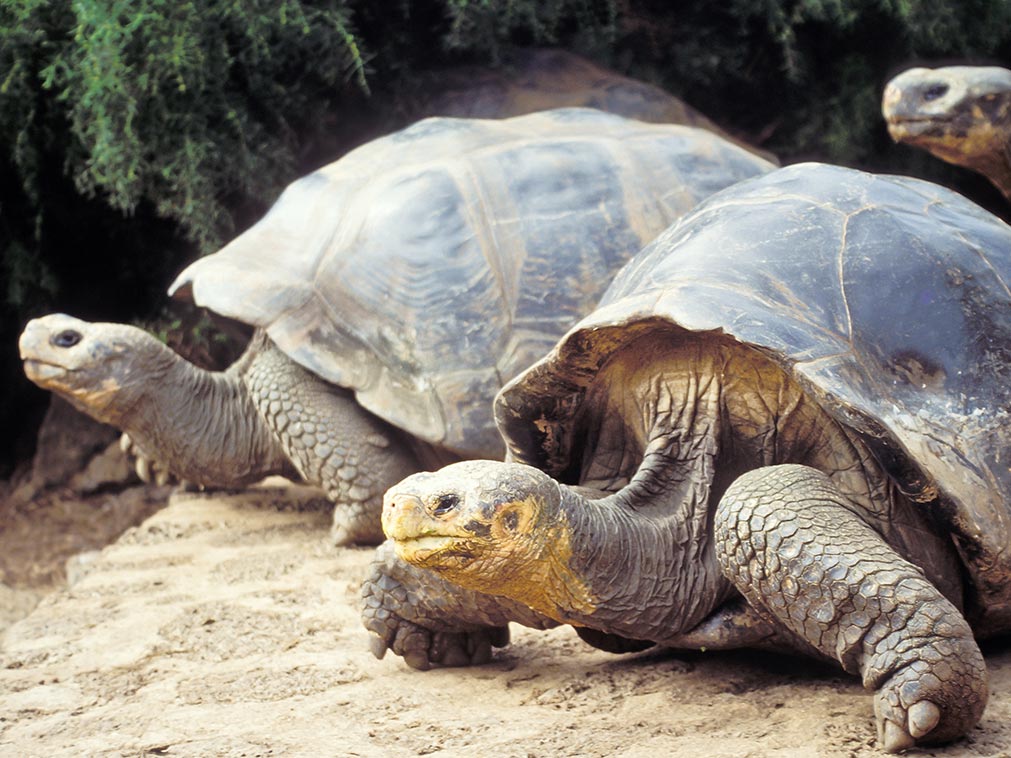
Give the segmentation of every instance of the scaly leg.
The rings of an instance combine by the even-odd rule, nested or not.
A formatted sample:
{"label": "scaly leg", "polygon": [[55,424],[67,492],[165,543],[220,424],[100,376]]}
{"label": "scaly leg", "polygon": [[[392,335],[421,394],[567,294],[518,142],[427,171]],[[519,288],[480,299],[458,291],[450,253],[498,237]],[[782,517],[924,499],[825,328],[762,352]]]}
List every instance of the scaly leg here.
{"label": "scaly leg", "polygon": [[308,482],[321,486],[335,505],[332,537],[335,544],[380,544],[384,538],[381,526],[382,498],[386,489],[420,468],[417,458],[400,431],[364,410],[348,390],[332,385],[297,364],[265,338],[245,373],[245,380],[256,409],[276,435],[292,463]]}
{"label": "scaly leg", "polygon": [[979,721],[988,698],[986,667],[969,626],[958,610],[927,580],[920,569],[903,559],[860,517],[858,509],[844,497],[825,474],[805,466],[785,465],[759,469],[742,476],[728,489],[717,509],[714,527],[718,556],[724,573],[756,608],[813,648],[838,661],[846,671],[860,674],[865,686],[876,691],[874,703],[880,743],[887,752],[898,752],[920,742],[942,742],[961,736]]}

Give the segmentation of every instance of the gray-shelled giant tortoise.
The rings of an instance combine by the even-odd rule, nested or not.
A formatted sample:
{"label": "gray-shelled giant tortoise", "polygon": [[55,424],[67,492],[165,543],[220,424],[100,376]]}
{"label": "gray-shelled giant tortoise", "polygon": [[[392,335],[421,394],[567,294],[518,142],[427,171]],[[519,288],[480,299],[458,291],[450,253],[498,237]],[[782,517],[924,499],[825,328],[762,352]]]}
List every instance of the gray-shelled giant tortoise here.
{"label": "gray-shelled giant tortoise", "polygon": [[922,148],[944,161],[971,169],[985,176],[1011,202],[1011,70],[989,66],[950,66],[933,69],[916,67],[902,72],[887,83],[882,100],[882,110],[890,134],[895,141]]}
{"label": "gray-shelled giant tortoise", "polygon": [[538,626],[575,624],[587,640],[614,651],[656,644],[709,649],[759,645],[793,649],[835,660],[874,690],[880,740],[888,750],[957,737],[976,724],[987,700],[986,668],[973,637],[1011,630],[1011,228],[956,193],[923,181],[805,163],[750,180],[715,195],[650,244],[619,273],[598,309],[573,328],[549,354],[505,387],[496,399],[496,417],[513,462],[466,462],[408,478],[388,493],[383,523],[404,566],[384,547],[364,588],[365,624],[377,634],[376,653],[388,645],[415,664],[464,663],[504,640],[501,626],[511,620]]}
{"label": "gray-shelled giant tortoise", "polygon": [[293,467],[308,481],[322,485],[335,503],[335,541],[380,542],[379,517],[384,489],[414,470],[463,457],[500,457],[504,451],[491,414],[491,401],[501,384],[543,354],[572,323],[592,309],[613,275],[643,244],[710,193],[771,168],[770,164],[704,130],[632,121],[587,109],[565,109],[504,120],[429,119],[366,145],[290,186],[262,221],[218,252],[187,267],[172,286],[204,307],[259,328],[246,354],[224,373],[198,371],[144,332],[124,325],[86,323],[61,314],[29,322],[20,342],[28,378],[65,396],[80,409],[127,432],[144,458],[154,460],[177,477],[200,485],[238,486]]}

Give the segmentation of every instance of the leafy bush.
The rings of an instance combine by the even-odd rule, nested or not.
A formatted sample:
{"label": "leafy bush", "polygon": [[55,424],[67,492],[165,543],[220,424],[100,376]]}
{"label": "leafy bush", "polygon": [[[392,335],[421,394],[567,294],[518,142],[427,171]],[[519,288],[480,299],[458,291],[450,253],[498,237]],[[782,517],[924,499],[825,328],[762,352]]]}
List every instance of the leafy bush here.
{"label": "leafy bush", "polygon": [[[44,132],[55,127],[65,135],[65,163],[79,192],[87,196],[101,194],[113,209],[130,214],[143,198],[152,202],[157,214],[177,220],[188,237],[207,249],[230,231],[228,193],[243,193],[268,200],[278,184],[288,181],[295,167],[300,133],[320,115],[350,78],[365,87],[364,62],[349,26],[350,11],[340,3],[302,3],[297,0],[195,3],[169,0],[93,0],[70,3],[23,0],[4,6],[8,78],[0,90],[4,105],[3,138],[17,145],[14,158],[30,197],[37,198],[39,154],[53,149]],[[48,99],[46,119],[32,118],[39,94]]]}

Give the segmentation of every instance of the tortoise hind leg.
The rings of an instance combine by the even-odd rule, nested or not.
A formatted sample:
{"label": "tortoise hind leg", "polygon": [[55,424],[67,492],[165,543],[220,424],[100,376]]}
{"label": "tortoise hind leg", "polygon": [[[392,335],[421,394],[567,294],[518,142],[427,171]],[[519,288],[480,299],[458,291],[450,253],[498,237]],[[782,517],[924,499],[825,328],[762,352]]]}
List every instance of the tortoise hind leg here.
{"label": "tortoise hind leg", "polygon": [[363,409],[348,390],[332,385],[300,366],[264,337],[264,343],[246,370],[245,381],[258,412],[274,432],[295,468],[308,482],[321,486],[335,505],[332,537],[335,544],[379,544],[384,538],[381,526],[382,498],[386,489],[420,468],[417,457],[404,440],[401,432]]}
{"label": "tortoise hind leg", "polygon": [[758,469],[739,478],[727,491],[717,508],[714,527],[717,552],[723,571],[750,603],[801,641],[839,662],[847,672],[860,674],[865,686],[876,691],[874,703],[879,740],[886,751],[897,752],[920,742],[941,742],[961,736],[978,722],[988,695],[985,665],[967,622],[917,567],[901,558],[860,516],[825,474],[806,466],[784,465]]}

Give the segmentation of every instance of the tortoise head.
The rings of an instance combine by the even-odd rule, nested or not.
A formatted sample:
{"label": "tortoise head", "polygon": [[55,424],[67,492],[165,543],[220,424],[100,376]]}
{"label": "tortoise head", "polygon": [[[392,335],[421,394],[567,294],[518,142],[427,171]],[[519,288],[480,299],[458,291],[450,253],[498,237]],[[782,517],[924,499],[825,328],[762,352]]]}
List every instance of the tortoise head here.
{"label": "tortoise head", "polygon": [[384,531],[395,544],[397,554],[405,561],[419,567],[435,570],[460,585],[481,591],[495,590],[502,595],[506,586],[527,580],[534,575],[544,553],[558,537],[558,531],[563,522],[560,486],[544,473],[526,465],[488,461],[467,461],[450,465],[434,473],[425,472],[409,476],[386,493],[382,519]]}
{"label": "tortoise head", "polygon": [[893,140],[920,147],[948,162],[969,167],[986,174],[985,164],[999,156],[1002,160],[1011,130],[1011,71],[997,67],[969,66],[953,66],[934,69],[914,68],[900,74],[886,84],[881,107]]}
{"label": "tortoise head", "polygon": [[115,424],[123,418],[142,388],[156,373],[165,353],[171,351],[146,332],[130,325],[110,323],[91,323],[62,314],[52,314],[29,321],[19,338],[19,349],[26,376],[40,387],[60,394],[76,407],[103,422]]}

